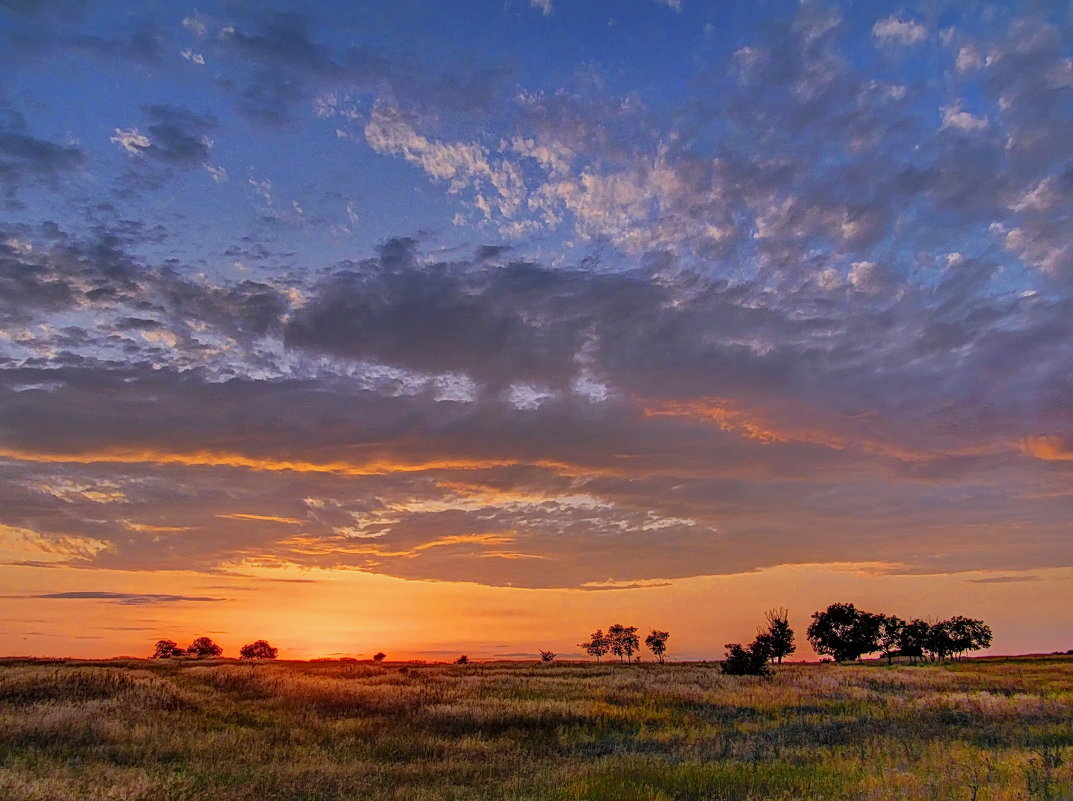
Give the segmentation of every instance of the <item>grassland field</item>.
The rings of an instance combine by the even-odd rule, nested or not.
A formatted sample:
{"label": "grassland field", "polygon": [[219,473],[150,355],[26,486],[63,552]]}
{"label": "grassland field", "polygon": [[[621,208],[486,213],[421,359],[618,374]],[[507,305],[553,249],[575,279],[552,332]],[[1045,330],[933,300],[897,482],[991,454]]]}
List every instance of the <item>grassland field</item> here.
{"label": "grassland field", "polygon": [[982,659],[924,667],[868,665],[785,665],[770,679],[722,676],[717,664],[479,663],[468,665],[333,662],[215,663],[129,660],[97,662],[0,660],[0,798],[4,801],[231,801],[259,799],[620,799],[744,800],[749,799],[964,799],[970,801],[1073,798],[1073,657]]}

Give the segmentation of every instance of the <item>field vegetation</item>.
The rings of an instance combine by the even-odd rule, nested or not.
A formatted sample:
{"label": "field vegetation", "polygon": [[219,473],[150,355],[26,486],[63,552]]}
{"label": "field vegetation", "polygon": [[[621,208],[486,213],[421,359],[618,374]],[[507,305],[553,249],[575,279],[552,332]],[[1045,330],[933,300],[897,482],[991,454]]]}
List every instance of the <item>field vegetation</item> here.
{"label": "field vegetation", "polygon": [[456,665],[337,662],[126,661],[82,662],[11,660],[0,662],[0,798],[16,801],[117,801],[299,799],[718,799],[728,801],[751,799],[963,799],[970,801],[1073,798],[1073,657],[971,660],[937,665],[781,665],[770,678],[724,675],[716,663],[475,663]]}

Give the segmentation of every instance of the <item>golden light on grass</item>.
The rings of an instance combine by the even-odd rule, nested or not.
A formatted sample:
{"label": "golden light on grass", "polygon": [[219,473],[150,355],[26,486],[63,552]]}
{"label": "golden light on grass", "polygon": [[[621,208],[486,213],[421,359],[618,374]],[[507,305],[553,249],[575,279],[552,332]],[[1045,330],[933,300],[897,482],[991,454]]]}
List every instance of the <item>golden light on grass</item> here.
{"label": "golden light on grass", "polygon": [[143,801],[163,797],[212,798],[233,801],[251,798],[524,798],[544,801],[791,798],[803,801],[958,798],[998,801],[1053,801],[1073,794],[1073,768],[1066,736],[1073,709],[1073,659],[981,661],[930,667],[783,666],[771,680],[722,676],[716,665],[499,664],[430,666],[331,662],[249,665],[164,661],[115,663],[104,666],[0,663],[0,735],[8,742],[0,796],[34,801],[103,798]]}

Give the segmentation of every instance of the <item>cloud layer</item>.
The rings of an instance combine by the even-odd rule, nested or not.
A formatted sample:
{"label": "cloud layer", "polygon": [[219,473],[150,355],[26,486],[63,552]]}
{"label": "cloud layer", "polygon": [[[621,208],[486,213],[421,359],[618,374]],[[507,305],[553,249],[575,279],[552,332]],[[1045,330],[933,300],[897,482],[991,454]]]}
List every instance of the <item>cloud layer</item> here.
{"label": "cloud layer", "polygon": [[[1073,297],[1069,294],[1073,119],[1070,21],[1031,7],[936,15],[909,6],[862,13],[819,2],[769,11],[762,24],[691,40],[691,57],[672,71],[645,40],[627,68],[600,48],[559,72],[490,47],[483,59],[398,45],[388,25],[351,34],[312,12],[237,14],[229,7],[134,19],[107,28],[46,3],[11,18],[22,37],[53,57],[88,59],[86,87],[123,83],[131,97],[102,92],[96,116],[82,121],[48,110],[60,93],[18,85],[0,105],[0,179],[14,215],[0,233],[0,541],[32,563],[112,569],[234,571],[258,565],[348,568],[413,578],[597,590],[693,575],[743,572],[781,563],[874,562],[893,572],[1015,571],[1067,565],[1073,453]],[[537,2],[501,14],[507,40],[580,11]],[[650,3],[651,23],[704,31],[702,11],[687,3]],[[5,56],[44,76],[48,65],[24,48]],[[591,40],[609,49],[620,37],[615,15]],[[427,18],[412,27],[418,41],[432,30]]]}

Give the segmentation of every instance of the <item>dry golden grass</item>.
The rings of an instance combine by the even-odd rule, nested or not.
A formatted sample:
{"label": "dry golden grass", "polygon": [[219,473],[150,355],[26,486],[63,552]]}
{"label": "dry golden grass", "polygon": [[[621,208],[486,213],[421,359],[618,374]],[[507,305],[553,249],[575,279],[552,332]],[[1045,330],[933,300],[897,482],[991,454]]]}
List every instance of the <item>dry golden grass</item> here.
{"label": "dry golden grass", "polygon": [[971,661],[942,667],[786,665],[770,680],[722,676],[715,664],[620,665],[497,663],[456,666],[320,662],[263,664],[121,661],[100,663],[0,661],[0,799],[15,801],[255,799],[734,799],[957,799],[993,801],[1073,799],[1073,658]]}

